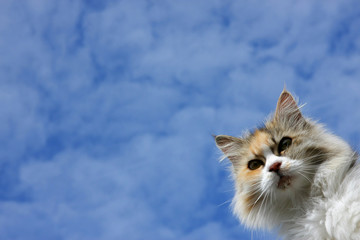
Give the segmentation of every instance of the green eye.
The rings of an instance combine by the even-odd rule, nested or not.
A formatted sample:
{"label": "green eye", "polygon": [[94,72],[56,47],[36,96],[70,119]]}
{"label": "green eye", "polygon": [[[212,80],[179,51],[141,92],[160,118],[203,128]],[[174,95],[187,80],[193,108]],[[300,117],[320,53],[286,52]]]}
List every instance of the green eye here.
{"label": "green eye", "polygon": [[288,148],[289,148],[292,143],[292,139],[289,137],[283,137],[280,142],[278,146],[278,152],[280,153],[287,149]]}
{"label": "green eye", "polygon": [[250,170],[254,170],[259,168],[260,166],[264,165],[264,162],[260,160],[256,159],[254,160],[252,160],[248,162],[248,167]]}

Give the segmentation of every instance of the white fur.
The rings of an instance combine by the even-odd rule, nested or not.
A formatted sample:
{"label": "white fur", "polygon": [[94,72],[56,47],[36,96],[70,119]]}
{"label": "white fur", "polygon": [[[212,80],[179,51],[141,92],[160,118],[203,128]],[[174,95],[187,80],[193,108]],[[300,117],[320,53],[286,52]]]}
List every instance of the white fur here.
{"label": "white fur", "polygon": [[285,237],[285,239],[335,239],[342,240],[355,239],[360,239],[360,168],[358,164],[351,170],[340,184],[338,189],[333,189],[333,192],[328,192],[328,198],[318,197],[311,198],[307,204],[308,208],[305,215],[295,218],[282,226],[281,232]]}

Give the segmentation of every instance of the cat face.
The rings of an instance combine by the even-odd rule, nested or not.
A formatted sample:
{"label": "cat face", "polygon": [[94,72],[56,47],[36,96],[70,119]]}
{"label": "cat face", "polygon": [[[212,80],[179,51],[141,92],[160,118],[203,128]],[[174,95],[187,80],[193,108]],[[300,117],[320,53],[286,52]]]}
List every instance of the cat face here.
{"label": "cat face", "polygon": [[232,162],[236,188],[236,192],[233,203],[235,212],[245,224],[251,227],[262,227],[269,224],[263,217],[267,214],[275,216],[274,211],[282,212],[285,208],[290,209],[295,206],[298,201],[308,196],[315,172],[320,164],[325,161],[330,153],[324,141],[320,140],[321,131],[311,121],[304,118],[291,94],[284,90],[280,96],[274,116],[264,126],[241,138],[237,138],[224,135],[215,136],[217,146],[223,151],[224,155]]}

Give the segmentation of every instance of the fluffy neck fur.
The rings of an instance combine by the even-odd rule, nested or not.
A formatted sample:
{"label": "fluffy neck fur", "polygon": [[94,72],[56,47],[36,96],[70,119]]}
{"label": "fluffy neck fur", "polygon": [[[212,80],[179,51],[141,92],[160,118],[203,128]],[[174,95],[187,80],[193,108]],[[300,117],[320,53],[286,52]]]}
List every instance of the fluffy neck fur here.
{"label": "fluffy neck fur", "polygon": [[[356,184],[352,172],[360,172],[357,167],[353,167],[357,159],[357,155],[348,144],[336,136],[328,132],[319,124],[307,118],[303,117],[296,102],[290,93],[284,90],[279,99],[274,116],[261,128],[238,138],[222,135],[216,136],[217,145],[231,162],[236,191],[232,204],[234,212],[245,226],[254,229],[260,228],[267,229],[279,228],[279,233],[289,239],[329,239],[341,237],[346,237],[340,239],[349,239],[347,234],[360,230],[360,216],[352,230],[333,230],[340,216],[335,216],[329,220],[327,216],[337,205],[336,199],[346,198],[351,200],[355,196],[338,195],[342,192],[346,192],[344,182],[351,182],[347,185]],[[291,137],[293,142],[291,146],[282,153],[275,151],[284,135]],[[264,165],[254,170],[249,170],[249,161],[259,158]],[[281,166],[277,175],[270,170],[274,163],[280,162]],[[289,177],[289,183],[283,183],[281,179],[284,175]],[[358,200],[356,207],[360,205]]]}

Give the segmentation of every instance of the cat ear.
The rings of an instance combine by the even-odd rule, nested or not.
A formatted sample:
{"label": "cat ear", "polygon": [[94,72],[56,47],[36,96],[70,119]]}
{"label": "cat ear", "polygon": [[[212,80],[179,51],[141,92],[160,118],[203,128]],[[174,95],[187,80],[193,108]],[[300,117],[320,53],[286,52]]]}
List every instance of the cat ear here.
{"label": "cat ear", "polygon": [[218,135],[213,137],[215,137],[216,144],[219,149],[224,153],[224,158],[226,157],[233,163],[238,159],[239,153],[239,148],[241,148],[243,144],[243,140],[239,138],[234,137],[225,135]]}
{"label": "cat ear", "polygon": [[303,119],[302,115],[296,101],[292,95],[285,88],[278,99],[276,110],[275,113],[275,119],[279,120],[280,119],[284,119],[298,121],[302,119]]}

